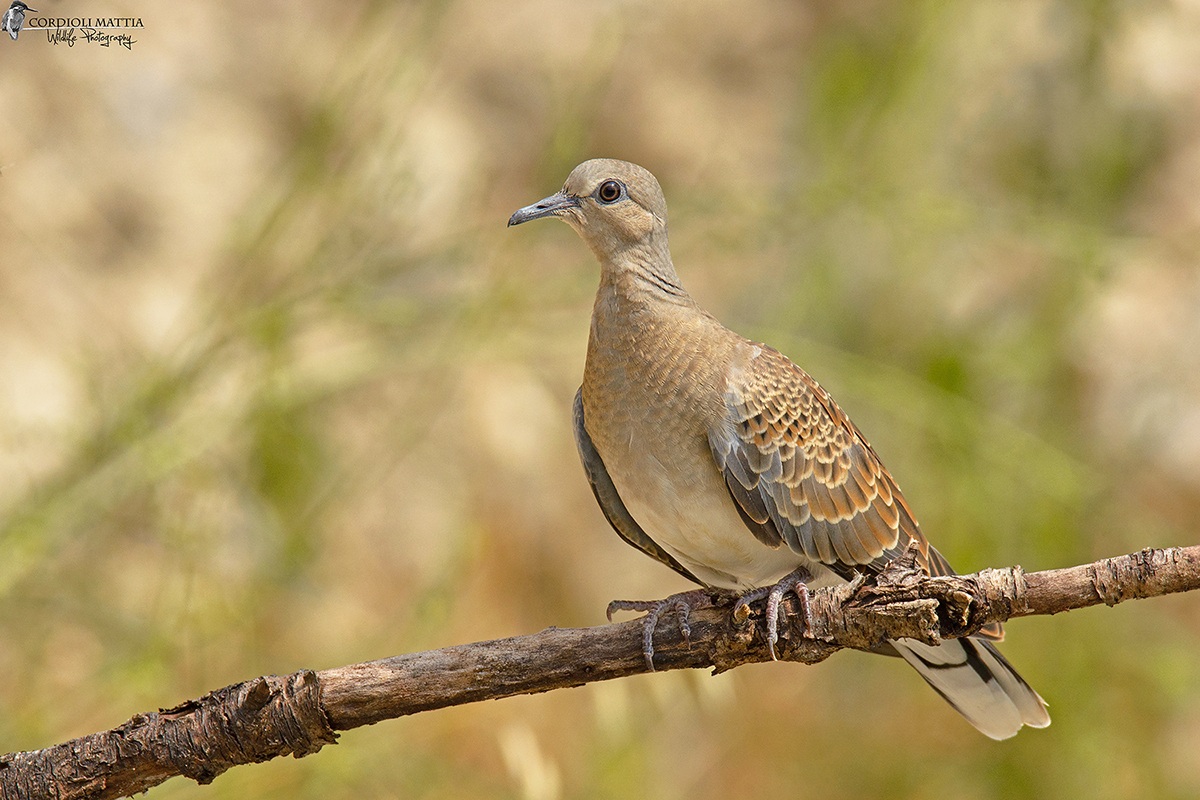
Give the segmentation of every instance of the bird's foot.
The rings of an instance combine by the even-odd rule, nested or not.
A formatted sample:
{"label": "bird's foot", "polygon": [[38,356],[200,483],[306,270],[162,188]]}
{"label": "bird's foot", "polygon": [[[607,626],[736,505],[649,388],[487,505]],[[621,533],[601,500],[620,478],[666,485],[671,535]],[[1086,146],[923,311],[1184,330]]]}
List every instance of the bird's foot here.
{"label": "bird's foot", "polygon": [[643,624],[643,653],[648,670],[655,671],[653,660],[653,636],[662,617],[669,612],[675,612],[681,634],[685,640],[690,643],[691,629],[689,623],[690,611],[713,606],[712,590],[705,589],[695,589],[670,596],[664,599],[655,601],[615,600],[608,605],[606,612],[607,618],[611,623],[614,612],[621,611],[646,612]]}
{"label": "bird's foot", "polygon": [[775,645],[778,640],[779,623],[785,616],[781,607],[782,599],[790,592],[795,594],[799,602],[803,625],[803,632],[806,636],[813,629],[813,622],[809,599],[809,592],[806,582],[812,578],[811,572],[802,567],[790,573],[773,585],[752,590],[740,597],[734,611],[735,618],[742,619],[748,618],[750,613],[749,605],[765,597],[767,601],[765,613],[769,651],[773,660],[777,660]]}

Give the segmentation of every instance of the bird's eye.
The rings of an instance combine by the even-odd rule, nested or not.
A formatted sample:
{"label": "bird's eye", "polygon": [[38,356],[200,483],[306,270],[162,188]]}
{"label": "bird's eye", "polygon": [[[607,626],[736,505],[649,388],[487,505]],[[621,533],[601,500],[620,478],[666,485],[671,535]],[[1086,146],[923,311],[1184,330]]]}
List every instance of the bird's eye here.
{"label": "bird's eye", "polygon": [[597,192],[598,199],[603,203],[612,203],[618,200],[622,194],[622,186],[617,180],[609,180],[602,183]]}

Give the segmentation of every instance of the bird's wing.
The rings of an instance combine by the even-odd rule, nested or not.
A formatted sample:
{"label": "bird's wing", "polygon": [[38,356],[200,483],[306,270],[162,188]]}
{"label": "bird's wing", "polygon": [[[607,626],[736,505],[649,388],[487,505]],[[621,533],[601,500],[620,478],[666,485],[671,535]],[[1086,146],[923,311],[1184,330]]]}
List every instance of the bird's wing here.
{"label": "bird's wing", "polygon": [[[785,545],[807,558],[826,565],[848,579],[857,571],[879,572],[914,540],[919,546],[921,566],[934,576],[955,574],[944,557],[927,542],[898,486],[863,435],[817,381],[777,351],[764,345],[748,345],[747,358],[731,367],[725,390],[726,418],[708,434],[711,450],[742,519],[757,538],[773,548]],[[1001,633],[998,625],[982,634],[997,639]]]}
{"label": "bird's wing", "polygon": [[574,398],[573,416],[575,437],[580,456],[591,487],[601,509],[610,524],[623,540],[662,563],[670,567],[689,580],[702,584],[696,577],[649,537],[632,517],[618,493],[599,454],[596,450],[585,427],[581,389]]}

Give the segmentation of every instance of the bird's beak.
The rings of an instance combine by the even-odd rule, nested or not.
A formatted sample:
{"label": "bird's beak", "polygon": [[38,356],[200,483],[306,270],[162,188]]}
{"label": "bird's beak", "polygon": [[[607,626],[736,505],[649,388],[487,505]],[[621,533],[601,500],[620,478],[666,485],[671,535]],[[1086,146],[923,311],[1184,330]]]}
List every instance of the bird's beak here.
{"label": "bird's beak", "polygon": [[557,216],[568,210],[580,208],[580,202],[578,198],[561,191],[533,204],[522,208],[513,213],[508,222],[509,227],[533,220],[551,216]]}

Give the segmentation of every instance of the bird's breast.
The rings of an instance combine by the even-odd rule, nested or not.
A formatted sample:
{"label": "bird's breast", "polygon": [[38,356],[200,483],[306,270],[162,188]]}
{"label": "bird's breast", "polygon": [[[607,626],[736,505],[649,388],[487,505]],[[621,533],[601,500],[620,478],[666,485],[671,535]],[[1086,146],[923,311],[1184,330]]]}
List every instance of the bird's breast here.
{"label": "bird's breast", "polygon": [[629,325],[618,331],[606,331],[594,322],[582,390],[586,429],[625,505],[645,532],[708,585],[735,589],[769,584],[801,565],[804,559],[787,548],[770,548],[754,537],[740,518],[711,453],[707,432],[725,415],[724,376],[732,350],[708,331],[695,330],[708,322],[703,319],[663,325]]}

